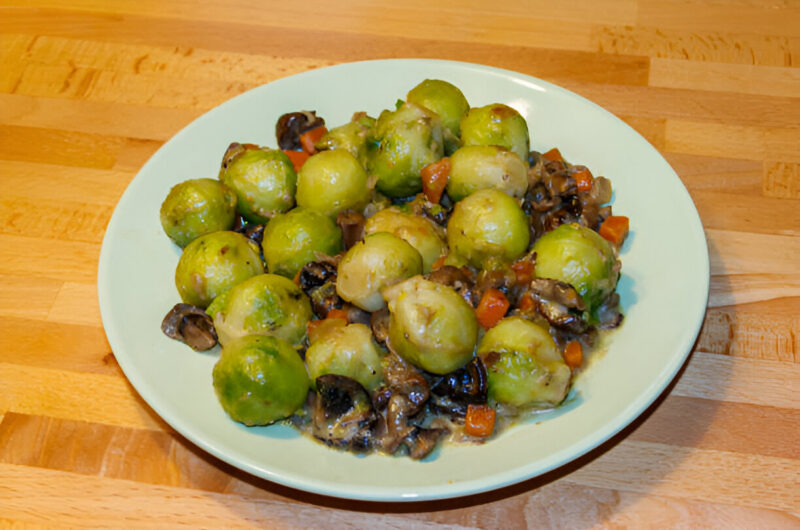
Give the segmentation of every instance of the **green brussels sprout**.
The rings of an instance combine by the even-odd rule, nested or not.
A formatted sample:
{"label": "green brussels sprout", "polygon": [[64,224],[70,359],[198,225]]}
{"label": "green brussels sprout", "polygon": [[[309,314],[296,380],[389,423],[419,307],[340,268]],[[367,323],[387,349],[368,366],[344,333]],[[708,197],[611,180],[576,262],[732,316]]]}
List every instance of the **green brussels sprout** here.
{"label": "green brussels sprout", "polygon": [[220,404],[231,418],[248,426],[267,425],[288,417],[301,407],[305,401],[310,385],[305,366],[297,351],[285,341],[276,337],[249,334],[223,346],[220,357],[212,371],[213,386]]}
{"label": "green brussels sprout", "polygon": [[491,259],[510,262],[524,254],[530,241],[529,226],[528,219],[516,200],[504,192],[493,189],[483,189],[473,193],[456,204],[447,225],[447,239],[451,254],[461,257],[474,267],[482,268],[487,261]]}
{"label": "green brussels sprout", "polygon": [[410,363],[426,371],[437,374],[446,374],[463,366],[472,358],[478,335],[478,324],[474,309],[451,287],[416,276],[387,288],[384,292],[390,314],[388,339],[393,350]]}
{"label": "green brussels sprout", "polygon": [[443,137],[441,119],[431,110],[407,101],[395,111],[384,110],[377,119],[374,133],[378,144],[371,152],[368,160],[367,167],[370,174],[378,178],[376,186],[379,191],[390,197],[404,197],[419,192],[422,188],[420,170],[427,165],[442,158],[443,154]]}
{"label": "green brussels sprout", "polygon": [[514,152],[523,160],[527,168],[527,162],[530,149],[529,131],[526,121],[515,109],[503,104],[496,103],[482,107],[471,108],[461,123],[461,135],[462,145],[497,145],[508,149]]}
{"label": "green brussels sprout", "polygon": [[358,113],[353,116],[353,120],[345,124],[334,128],[327,132],[315,145],[316,149],[320,151],[326,150],[343,149],[351,153],[362,165],[366,165],[367,155],[367,143],[376,120],[362,113]]}
{"label": "green brussels sprout", "polygon": [[336,284],[336,290],[340,297],[364,310],[372,312],[384,307],[385,303],[381,293],[384,288],[402,280],[421,273],[422,269],[422,259],[418,251],[405,240],[386,232],[378,232],[369,235],[349,249],[340,262],[338,268]]}
{"label": "green brussels sprout", "polygon": [[299,207],[285,213],[276,215],[266,226],[263,233],[262,245],[263,253],[269,272],[292,278],[307,263],[316,259],[316,254],[320,253],[332,256],[338,254],[343,248],[341,230],[331,218],[324,214],[315,210]]}
{"label": "green brussels sprout", "polygon": [[520,198],[524,196],[528,186],[527,168],[525,162],[515,153],[499,146],[473,145],[460,148],[450,157],[451,168],[446,189],[451,199],[458,202],[475,191],[490,188],[503,191],[514,197]]}
{"label": "green brussels sprout", "polygon": [[309,347],[306,352],[305,358],[312,384],[320,376],[326,374],[334,374],[347,376],[357,381],[368,390],[374,390],[382,381],[382,372],[381,363],[384,353],[374,341],[371,329],[364,324],[354,323],[343,326],[332,326],[324,331]]}
{"label": "green brussels sprout", "polygon": [[469,103],[459,88],[446,81],[435,79],[426,79],[411,90],[407,95],[406,100],[431,110],[440,116],[444,130],[445,153],[452,153],[458,148],[460,135],[460,122],[469,109]]}
{"label": "green brussels sprout", "polygon": [[535,271],[537,277],[555,279],[571,284],[581,296],[587,307],[587,319],[591,324],[595,321],[593,313],[615,289],[619,278],[619,269],[616,265],[616,259],[611,245],[595,231],[575,223],[561,225],[540,237],[532,247],[537,254]]}
{"label": "green brussels sprout", "polygon": [[204,308],[216,297],[244,280],[264,272],[263,266],[257,245],[243,235],[232,231],[218,231],[198,237],[184,249],[177,266],[175,274],[176,287],[183,302]]}
{"label": "green brussels sprout", "polygon": [[286,154],[279,150],[263,148],[232,148],[226,153],[225,162],[220,170],[219,179],[234,190],[238,198],[237,208],[240,214],[253,223],[264,224],[277,213],[287,211],[294,206],[297,177],[292,162]]}
{"label": "green brussels sprout", "polygon": [[554,406],[562,402],[566,396],[570,385],[571,371],[564,361],[553,339],[546,329],[521,317],[506,317],[485,333],[478,346],[477,353],[486,367],[488,378],[488,394],[490,399],[519,407],[528,406]]}
{"label": "green brussels sprout", "polygon": [[243,281],[216,298],[206,310],[213,320],[220,342],[223,346],[244,335],[265,335],[276,336],[298,347],[305,338],[307,326],[313,315],[309,299],[294,282],[282,276],[273,274],[261,274]]}
{"label": "green brussels sprout", "polygon": [[351,153],[343,148],[320,152],[311,156],[302,166],[298,175],[297,196],[298,206],[314,209],[333,217],[346,210],[361,210],[370,200],[371,191],[368,186],[368,177],[363,167]]}
{"label": "green brussels sprout", "polygon": [[446,253],[447,247],[437,225],[427,218],[404,212],[395,206],[380,211],[367,220],[364,227],[364,233],[369,234],[380,232],[392,233],[406,241],[420,253],[423,263],[422,270],[423,274],[430,273],[433,264],[442,254]]}
{"label": "green brussels sprout", "polygon": [[176,244],[183,248],[193,240],[202,235],[222,230],[229,230],[233,227],[236,210],[237,197],[231,189],[217,180],[203,178],[184,181],[171,188],[160,209],[160,221],[165,232]]}

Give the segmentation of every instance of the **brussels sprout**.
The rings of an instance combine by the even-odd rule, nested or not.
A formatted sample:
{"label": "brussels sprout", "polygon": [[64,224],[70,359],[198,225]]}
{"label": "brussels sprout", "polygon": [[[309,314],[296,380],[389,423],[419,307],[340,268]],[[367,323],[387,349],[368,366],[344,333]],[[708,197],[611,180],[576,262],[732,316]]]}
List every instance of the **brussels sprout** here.
{"label": "brussels sprout", "polygon": [[219,175],[220,180],[234,190],[238,198],[237,208],[240,214],[252,222],[262,224],[277,213],[286,211],[292,208],[294,204],[297,179],[292,163],[286,154],[279,150],[260,148],[252,149],[241,149],[233,156],[227,155]]}
{"label": "brussels sprout", "polygon": [[183,248],[199,236],[221,230],[229,230],[233,227],[236,210],[237,197],[231,189],[217,180],[202,178],[185,181],[173,186],[160,208],[160,220],[165,233],[177,244]]}
{"label": "brussels sprout", "polygon": [[422,259],[418,251],[405,240],[386,232],[378,232],[369,235],[348,250],[339,264],[337,276],[336,289],[340,297],[364,310],[372,312],[386,306],[381,294],[383,288],[422,272]]}
{"label": "brussels sprout", "polygon": [[269,272],[293,278],[305,264],[316,259],[316,252],[332,256],[338,254],[342,249],[342,232],[333,220],[326,215],[315,210],[299,207],[286,213],[277,215],[264,228],[262,243],[263,252]]}
{"label": "brussels sprout", "polygon": [[305,359],[312,382],[324,374],[334,374],[347,376],[357,381],[368,390],[374,390],[382,380],[382,372],[381,363],[384,353],[374,341],[371,329],[363,324],[355,323],[344,326],[330,327],[313,342],[306,351]]}
{"label": "brussels sprout", "polygon": [[461,122],[461,135],[462,145],[495,145],[504,147],[516,153],[527,164],[530,147],[529,133],[526,121],[515,109],[503,104],[496,103],[482,107],[470,109]]}
{"label": "brussels sprout", "polygon": [[565,363],[553,339],[547,330],[532,322],[520,317],[506,317],[485,333],[477,348],[477,352],[487,369],[489,398],[498,402],[518,406],[553,406],[559,404],[566,396],[569,389],[571,370]]}
{"label": "brussels sprout", "polygon": [[439,229],[433,222],[426,218],[402,211],[396,207],[391,207],[380,211],[368,219],[364,227],[365,234],[370,234],[378,232],[386,232],[391,233],[405,240],[419,252],[422,258],[423,266],[422,271],[424,275],[430,272],[433,264],[441,255],[445,253],[447,248]]}
{"label": "brussels sprout", "polygon": [[523,197],[528,188],[528,181],[526,164],[521,160],[517,154],[499,146],[482,146],[474,145],[460,148],[450,157],[451,168],[447,185],[448,196],[455,201],[459,201],[475,191],[490,188],[503,191],[514,197]]}
{"label": "brussels sprout", "polygon": [[327,132],[314,146],[319,150],[325,150],[344,149],[351,153],[362,165],[366,165],[367,149],[367,143],[372,129],[376,120],[364,114],[356,114],[351,122],[334,128]]}
{"label": "brussels sprout", "polygon": [[232,231],[220,231],[201,236],[189,243],[180,257],[175,274],[176,287],[183,302],[204,308],[216,297],[241,282],[264,271],[257,245],[243,235]]}
{"label": "brussels sprout", "polygon": [[474,310],[453,288],[416,276],[388,288],[384,292],[390,314],[388,339],[392,349],[413,365],[435,374],[446,374],[463,366],[472,358],[478,335],[478,325]]}
{"label": "brussels sprout", "polygon": [[219,402],[232,419],[249,426],[270,424],[291,415],[305,402],[309,387],[309,381],[303,361],[291,345],[275,336],[248,335],[224,345],[220,357],[212,371],[213,385]]}
{"label": "brussels sprout", "polygon": [[522,255],[527,249],[530,240],[528,219],[515,199],[504,192],[492,189],[484,189],[473,193],[456,204],[447,226],[447,240],[451,253],[461,257],[474,267],[481,268],[490,259],[510,262]]}
{"label": "brussels sprout", "polygon": [[444,130],[445,151],[448,155],[458,149],[460,133],[460,122],[469,109],[469,103],[459,88],[446,81],[434,79],[426,79],[411,90],[407,95],[407,100],[431,110],[440,116]]}
{"label": "brussels sprout", "polygon": [[540,237],[532,247],[537,254],[535,271],[537,277],[555,279],[571,284],[581,296],[587,307],[587,319],[590,323],[594,322],[594,312],[615,289],[619,276],[619,272],[613,250],[609,243],[596,232],[576,223],[562,225]]}
{"label": "brussels sprout", "polygon": [[298,176],[297,195],[297,205],[313,209],[333,217],[345,210],[361,210],[370,200],[371,191],[368,186],[368,177],[363,167],[353,155],[343,148],[320,152],[308,158],[301,168]]}
{"label": "brussels sprout", "polygon": [[395,111],[384,110],[377,119],[374,133],[378,144],[369,155],[367,166],[370,174],[377,176],[377,189],[389,197],[403,197],[419,192],[422,188],[420,170],[425,166],[443,157],[443,138],[441,118],[428,109],[407,101]]}
{"label": "brussels sprout", "polygon": [[206,312],[213,318],[219,341],[223,345],[245,335],[269,335],[278,337],[296,346],[305,339],[308,321],[312,318],[312,311],[309,299],[295,283],[285,277],[273,274],[260,274],[240,283],[214,300]]}

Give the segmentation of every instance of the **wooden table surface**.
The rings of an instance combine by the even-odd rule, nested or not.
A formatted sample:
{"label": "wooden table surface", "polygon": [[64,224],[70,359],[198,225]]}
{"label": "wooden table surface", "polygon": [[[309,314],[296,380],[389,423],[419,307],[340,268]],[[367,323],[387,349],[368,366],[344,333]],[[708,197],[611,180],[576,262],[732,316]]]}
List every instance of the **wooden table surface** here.
{"label": "wooden table surface", "polygon": [[[763,528],[800,527],[800,52],[800,4],[795,0],[630,0],[558,2],[462,0],[352,1],[261,2],[54,0],[2,0],[0,10],[0,526],[362,527],[724,527]],[[117,366],[101,325],[96,290],[97,261],[104,231],[118,199],[144,162],[172,135],[203,112],[248,89],[297,72],[348,61],[393,57],[449,58],[507,68],[555,82],[598,103],[631,124],[665,156],[691,193],[706,230],[711,264],[711,290],[704,326],[687,364],[666,394],[625,432],[578,461],[536,479],[476,497],[412,504],[370,503],[334,499],[296,491],[254,478],[202,452],[166,425],[139,397]]]}

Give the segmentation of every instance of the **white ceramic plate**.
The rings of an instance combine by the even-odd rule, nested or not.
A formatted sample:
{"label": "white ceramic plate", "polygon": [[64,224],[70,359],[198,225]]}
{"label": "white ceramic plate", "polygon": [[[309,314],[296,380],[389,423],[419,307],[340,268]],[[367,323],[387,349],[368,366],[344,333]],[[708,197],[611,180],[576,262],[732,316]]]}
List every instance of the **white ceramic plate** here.
{"label": "white ceramic plate", "polygon": [[[709,274],[707,247],[699,217],[684,186],[665,160],[637,133],[604,109],[562,88],[525,75],[484,66],[434,60],[387,60],[345,64],[288,77],[249,91],[206,113],[171,139],[147,162],[122,196],[105,234],[99,265],[98,288],[104,328],[118,362],[137,391],[162,418],[195,444],[230,464],[271,481],[320,494],[354,499],[404,501],[455,497],[490,490],[537,476],[585,454],[628,425],[657,398],[681,367],[699,331],[707,301]],[[179,298],[172,280],[180,252],[163,233],[159,221],[159,206],[173,184],[191,178],[216,177],[223,153],[232,140],[276,147],[273,127],[281,113],[312,108],[332,127],[347,122],[354,111],[364,110],[376,116],[424,78],[443,78],[460,87],[473,107],[499,102],[515,107],[528,120],[534,149],[544,151],[557,145],[565,157],[611,179],[615,190],[614,212],[631,218],[631,233],[622,254],[623,273],[619,288],[627,320],[610,341],[609,349],[577,380],[569,407],[513,428],[483,445],[443,447],[422,462],[380,455],[360,456],[336,451],[303,437],[287,426],[248,428],[229,420],[214,396],[210,374],[219,352],[198,353],[160,333],[161,319]]]}

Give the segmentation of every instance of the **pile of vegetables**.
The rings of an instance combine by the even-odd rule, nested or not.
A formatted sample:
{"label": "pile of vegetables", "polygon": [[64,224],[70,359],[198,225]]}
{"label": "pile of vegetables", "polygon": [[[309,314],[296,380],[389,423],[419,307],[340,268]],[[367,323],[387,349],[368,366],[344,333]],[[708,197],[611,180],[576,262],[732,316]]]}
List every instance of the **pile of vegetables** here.
{"label": "pile of vegetables", "polygon": [[531,151],[527,122],[515,109],[500,103],[472,108],[458,87],[442,80],[425,80],[376,118],[357,111],[350,122],[328,130],[323,119],[311,111],[289,112],[276,122],[277,148],[233,143],[223,155],[218,179],[192,179],[173,186],[161,207],[161,223],[167,235],[183,249],[174,277],[180,300],[161,323],[165,333],[201,351],[223,346],[212,375],[218,402],[231,418],[250,426],[285,421],[331,446],[425,458],[442,439],[482,442],[525,413],[555,407],[564,402],[573,379],[603,331],[617,327],[622,320],[616,288],[620,272],[618,254],[628,232],[628,219],[611,213],[611,182],[585,167],[568,163],[556,148],[544,153]]}

